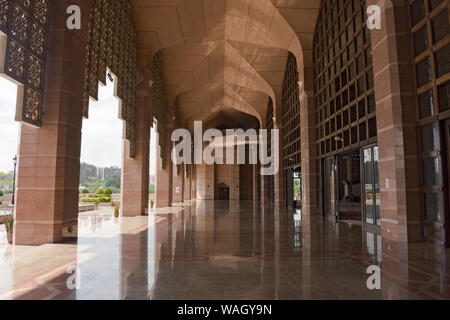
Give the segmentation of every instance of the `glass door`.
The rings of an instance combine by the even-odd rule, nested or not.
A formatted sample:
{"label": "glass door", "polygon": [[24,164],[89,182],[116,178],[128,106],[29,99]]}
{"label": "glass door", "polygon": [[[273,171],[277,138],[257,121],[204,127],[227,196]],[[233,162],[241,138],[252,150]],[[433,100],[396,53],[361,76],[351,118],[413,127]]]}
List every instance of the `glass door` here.
{"label": "glass door", "polygon": [[363,200],[363,210],[365,217],[365,223],[373,225],[381,225],[380,203],[381,197],[379,179],[379,154],[377,145],[375,146],[364,149],[362,158],[363,164],[363,182],[364,180],[363,189],[364,193]]}
{"label": "glass door", "polygon": [[324,161],[324,168],[325,172],[324,179],[324,194],[325,216],[333,218],[336,217],[336,177],[335,158],[329,158]]}
{"label": "glass door", "polygon": [[445,245],[446,247],[450,247],[450,120],[446,120],[445,123],[445,138],[447,157],[447,196],[448,194],[447,203],[447,211],[445,216],[444,217],[445,221],[444,222],[445,241]]}

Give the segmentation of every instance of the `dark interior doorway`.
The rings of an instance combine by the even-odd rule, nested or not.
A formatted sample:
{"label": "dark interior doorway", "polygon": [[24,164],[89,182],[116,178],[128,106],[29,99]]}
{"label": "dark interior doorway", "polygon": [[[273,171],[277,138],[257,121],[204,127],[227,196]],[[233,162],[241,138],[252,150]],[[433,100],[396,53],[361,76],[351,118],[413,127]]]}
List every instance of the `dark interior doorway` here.
{"label": "dark interior doorway", "polygon": [[227,186],[227,188],[223,187],[221,188],[219,188],[219,200],[229,200],[230,198],[230,190]]}
{"label": "dark interior doorway", "polygon": [[215,199],[218,200],[229,201],[230,199],[230,190],[229,186],[223,183],[221,183],[216,186],[216,190]]}
{"label": "dark interior doorway", "polygon": [[360,149],[340,155],[339,162],[339,218],[342,220],[362,221],[361,198],[361,168]]}

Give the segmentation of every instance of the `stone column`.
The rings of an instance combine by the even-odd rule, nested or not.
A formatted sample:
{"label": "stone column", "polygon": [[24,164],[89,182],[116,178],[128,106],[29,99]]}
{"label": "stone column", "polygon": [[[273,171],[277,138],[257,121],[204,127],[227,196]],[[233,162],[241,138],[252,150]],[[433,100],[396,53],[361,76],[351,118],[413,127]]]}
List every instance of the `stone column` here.
{"label": "stone column", "polygon": [[148,81],[143,81],[144,88],[138,88],[136,99],[136,156],[134,159],[129,157],[129,140],[123,140],[123,146],[121,184],[121,215],[125,217],[133,217],[148,214],[149,182],[149,162],[150,142],[151,118],[151,91],[148,86]]}
{"label": "stone column", "polygon": [[415,86],[413,81],[414,77],[412,66],[411,45],[411,37],[409,27],[408,6],[406,1],[368,1],[367,5],[377,4],[381,6],[382,16],[381,30],[371,30],[371,39],[373,55],[373,70],[374,74],[379,155],[379,173],[381,193],[381,232],[384,239],[402,242],[408,242],[420,240],[422,236],[420,224],[421,210],[419,186],[420,186],[420,174],[418,156],[417,131],[415,122],[417,118],[414,97]]}
{"label": "stone column", "polygon": [[300,119],[301,141],[301,158],[302,184],[302,218],[311,217],[319,215],[317,201],[318,197],[317,174],[315,125],[315,109],[313,83],[313,67],[303,67],[299,68],[299,79],[302,84],[299,89],[300,97]]}
{"label": "stone column", "polygon": [[21,125],[19,136],[16,205],[16,213],[14,239],[16,245],[39,245],[61,241],[64,226],[76,224],[78,215],[78,195],[80,160],[82,117],[83,78],[86,55],[87,27],[91,1],[70,1],[82,7],[82,30],[67,30],[66,25],[66,11],[69,1],[52,1],[50,15],[46,75],[44,90],[42,128],[34,128],[27,125]]}

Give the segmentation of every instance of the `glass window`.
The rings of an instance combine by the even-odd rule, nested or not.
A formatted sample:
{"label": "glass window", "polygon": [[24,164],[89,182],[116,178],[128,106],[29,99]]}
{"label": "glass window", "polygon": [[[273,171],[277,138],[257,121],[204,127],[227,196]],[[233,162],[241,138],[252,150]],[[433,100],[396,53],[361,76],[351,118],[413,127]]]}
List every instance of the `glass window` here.
{"label": "glass window", "polygon": [[437,129],[435,124],[432,124],[421,127],[422,147],[422,152],[429,152],[434,151],[438,149],[437,143],[438,139],[437,134]]}
{"label": "glass window", "polygon": [[424,194],[425,219],[435,221],[440,221],[440,216],[439,207],[440,209],[438,198],[438,194],[434,193]]}
{"label": "glass window", "polygon": [[446,0],[431,0],[429,1],[431,10],[435,9],[436,7],[444,1]]}
{"label": "glass window", "polygon": [[375,203],[375,209],[376,215],[377,225],[381,225],[381,213],[380,209],[381,201],[381,191],[379,177],[379,151],[377,146],[373,148],[374,156],[374,181]]}
{"label": "glass window", "polygon": [[449,33],[448,13],[446,9],[438,15],[432,19],[432,22],[433,38],[435,44],[447,36]]}
{"label": "glass window", "polygon": [[438,158],[427,158],[422,161],[423,167],[423,175],[424,185],[427,186],[438,186],[440,185],[439,164]]}
{"label": "glass window", "polygon": [[429,57],[416,64],[417,85],[419,87],[421,87],[431,81],[431,74],[430,61]]}
{"label": "glass window", "polygon": [[372,153],[372,149],[370,148],[364,150],[364,165],[363,163],[364,168],[365,198],[365,208],[366,222],[373,225],[375,216],[374,213],[373,203],[374,197],[373,182],[373,176]]}
{"label": "glass window", "polygon": [[411,6],[411,17],[413,25],[415,25],[419,22],[425,17],[424,0],[415,0]]}
{"label": "glass window", "polygon": [[423,52],[428,48],[428,44],[426,30],[426,25],[420,29],[415,33],[414,34],[414,46],[415,54],[416,56]]}
{"label": "glass window", "polygon": [[437,77],[441,77],[450,72],[450,43],[449,43],[435,53],[436,69],[436,71]]}
{"label": "glass window", "polygon": [[441,112],[446,111],[450,109],[450,81],[447,81],[446,83],[438,87],[438,95],[439,105],[439,109]]}
{"label": "glass window", "polygon": [[419,100],[420,118],[423,119],[431,116],[434,115],[434,111],[433,94],[431,90],[421,95],[419,95]]}

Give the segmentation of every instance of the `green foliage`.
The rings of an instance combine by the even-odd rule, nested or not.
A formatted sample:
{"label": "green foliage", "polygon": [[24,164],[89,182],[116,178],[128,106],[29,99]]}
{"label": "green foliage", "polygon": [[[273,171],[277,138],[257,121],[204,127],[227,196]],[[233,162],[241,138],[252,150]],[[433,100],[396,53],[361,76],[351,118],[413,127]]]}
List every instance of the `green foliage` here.
{"label": "green foliage", "polygon": [[155,201],[153,200],[150,201],[151,205],[151,208],[155,207],[154,206]]}
{"label": "green foliage", "polygon": [[4,173],[0,172],[0,185],[6,187],[6,188],[3,192],[3,194],[12,194],[13,184],[13,171],[10,172],[6,173]]}
{"label": "green foliage", "polygon": [[115,175],[108,177],[105,182],[105,186],[111,188],[115,188],[120,189],[121,187],[121,177],[118,175]]}
{"label": "green foliage", "polygon": [[105,194],[104,190],[100,188],[98,189],[97,189],[95,193],[100,196],[101,195]]}
{"label": "green foliage", "polygon": [[90,192],[90,193],[94,193],[103,186],[103,183],[99,178],[95,177],[89,177],[87,182],[86,183]]}
{"label": "green foliage", "polygon": [[110,188],[112,192],[112,194],[120,194],[121,192],[121,190],[119,188],[111,187]]}
{"label": "green foliage", "polygon": [[114,208],[115,212],[118,213],[120,209],[120,205],[116,205]]}
{"label": "green foliage", "polygon": [[155,195],[155,185],[153,184],[151,184],[149,188],[149,194],[153,195],[154,193]]}
{"label": "green foliage", "polygon": [[3,193],[0,189],[0,197],[4,196],[3,195]]}
{"label": "green foliage", "polygon": [[104,195],[108,197],[112,197],[111,196],[113,193],[111,189],[110,188],[106,188],[104,191]]}
{"label": "green foliage", "polygon": [[89,194],[90,193],[88,189],[87,190],[86,188],[82,190],[81,193],[82,194]]}
{"label": "green foliage", "polygon": [[9,216],[5,216],[5,226],[7,233],[11,233],[13,232],[14,218],[12,215],[7,215]]}
{"label": "green foliage", "polygon": [[94,198],[82,198],[81,201],[83,203],[109,203],[111,202],[111,198],[109,197],[98,197]]}
{"label": "green foliage", "polygon": [[100,202],[100,198],[82,198],[81,201],[83,203],[98,203]]}

